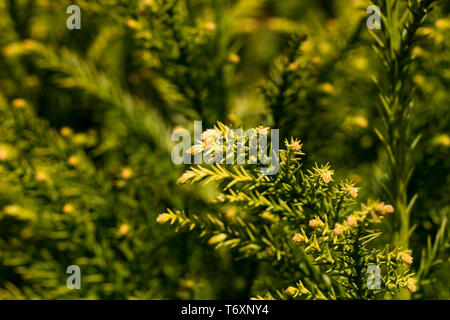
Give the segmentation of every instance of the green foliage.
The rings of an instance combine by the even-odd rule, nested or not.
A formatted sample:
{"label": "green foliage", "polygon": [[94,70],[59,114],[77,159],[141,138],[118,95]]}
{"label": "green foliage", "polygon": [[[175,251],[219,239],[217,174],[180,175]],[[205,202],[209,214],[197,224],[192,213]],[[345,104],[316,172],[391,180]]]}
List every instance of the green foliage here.
{"label": "green foliage", "polygon": [[[186,171],[178,181],[182,183],[219,182],[223,191],[212,201],[222,207],[239,208],[234,214],[224,213],[220,215],[192,215],[179,211],[169,211],[158,216],[158,222],[169,222],[175,226],[177,231],[199,229],[201,237],[207,237],[209,244],[218,248],[223,246],[236,249],[243,257],[252,257],[271,262],[276,269],[298,271],[305,267],[315,268],[317,278],[304,286],[300,280],[297,290],[290,288],[284,294],[302,298],[342,299],[347,298],[373,298],[407,285],[411,286],[415,281],[408,272],[408,262],[403,262],[403,257],[411,257],[404,251],[398,249],[390,250],[388,245],[383,249],[369,248],[369,243],[379,235],[376,230],[382,216],[393,211],[393,207],[375,203],[356,211],[354,203],[359,191],[351,182],[332,183],[333,172],[328,165],[320,167],[316,165],[312,170],[303,171],[301,158],[304,154],[301,150],[302,146],[298,140],[285,141],[286,149],[280,151],[279,173],[275,175],[260,175],[259,166],[250,164],[251,158],[247,157],[247,164],[230,166],[217,164],[206,167],[198,166]],[[383,289],[373,290],[367,288],[367,272],[370,265],[377,266],[382,269]],[[232,154],[227,153],[227,158],[233,156],[238,157],[237,146],[241,137],[237,134],[226,138],[223,148],[233,143]],[[229,128],[220,123],[215,130],[225,136]],[[288,272],[287,280],[294,281]],[[276,278],[283,275],[272,275]]]}

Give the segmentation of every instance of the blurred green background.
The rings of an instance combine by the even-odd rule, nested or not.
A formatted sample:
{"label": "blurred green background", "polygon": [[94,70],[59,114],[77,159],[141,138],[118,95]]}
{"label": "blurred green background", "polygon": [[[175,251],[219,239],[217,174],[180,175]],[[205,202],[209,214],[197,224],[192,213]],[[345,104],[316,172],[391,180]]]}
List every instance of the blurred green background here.
{"label": "blurred green background", "polygon": [[[272,288],[277,281],[277,272],[261,262],[237,260],[234,252],[215,250],[195,237],[175,234],[169,229],[156,223],[156,217],[168,207],[203,212],[216,210],[208,206],[214,187],[180,186],[175,183],[186,167],[172,164],[170,133],[178,126],[193,130],[193,120],[202,120],[204,130],[218,121],[247,128],[263,124],[280,130],[281,138],[293,136],[303,140],[307,164],[331,162],[338,178],[352,178],[362,189],[360,198],[385,200],[379,186],[384,158],[381,145],[372,128],[381,125],[377,110],[378,92],[371,79],[380,75],[380,62],[373,52],[366,24],[368,2],[352,0],[321,1],[293,0],[183,0],[100,0],[96,1],[4,0],[0,5],[0,299],[227,299],[248,298]],[[411,241],[415,270],[419,268],[427,241],[432,241],[444,218],[449,216],[449,126],[450,32],[449,2],[442,2],[419,32],[426,37],[413,49],[416,60],[410,73],[416,87],[414,108],[411,115],[412,131],[424,135],[413,157],[416,165],[407,193],[419,195],[413,211],[411,224],[415,226]],[[440,244],[435,258],[443,263],[428,271],[427,278],[413,298],[450,299],[449,245],[447,240]],[[69,291],[66,286],[66,267],[74,263],[82,269],[82,289]],[[68,30],[66,7],[75,3],[81,7],[81,30]]]}

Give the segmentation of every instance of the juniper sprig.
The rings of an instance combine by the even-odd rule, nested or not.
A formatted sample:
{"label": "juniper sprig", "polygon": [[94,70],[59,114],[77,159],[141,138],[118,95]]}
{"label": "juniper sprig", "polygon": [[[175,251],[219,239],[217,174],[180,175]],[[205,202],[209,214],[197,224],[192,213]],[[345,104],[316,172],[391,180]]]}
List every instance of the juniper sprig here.
{"label": "juniper sprig", "polygon": [[[380,249],[371,242],[380,235],[379,225],[384,216],[393,212],[394,207],[378,202],[370,202],[357,210],[358,188],[350,181],[336,183],[332,177],[334,173],[329,164],[314,167],[308,170],[302,169],[302,145],[298,139],[285,140],[285,148],[279,151],[279,172],[275,175],[260,175],[259,165],[246,164],[238,165],[210,164],[193,166],[178,179],[180,184],[217,182],[221,191],[211,202],[222,209],[222,213],[199,215],[177,210],[168,210],[157,218],[158,222],[172,224],[177,231],[187,231],[198,230],[203,238],[216,248],[225,247],[236,249],[242,257],[268,261],[281,270],[290,270],[284,280],[294,282],[300,280],[297,287],[279,294],[280,297],[318,298],[331,299],[353,298],[364,299],[380,297],[387,293],[392,294],[399,288],[408,286],[411,291],[415,291],[414,280],[409,272],[410,258],[406,249],[387,245]],[[371,265],[380,272],[380,286],[372,290],[368,281]],[[312,276],[304,271],[309,268],[320,272],[311,281]],[[223,130],[229,129],[219,122],[218,126]],[[290,278],[299,272],[297,280]]]}

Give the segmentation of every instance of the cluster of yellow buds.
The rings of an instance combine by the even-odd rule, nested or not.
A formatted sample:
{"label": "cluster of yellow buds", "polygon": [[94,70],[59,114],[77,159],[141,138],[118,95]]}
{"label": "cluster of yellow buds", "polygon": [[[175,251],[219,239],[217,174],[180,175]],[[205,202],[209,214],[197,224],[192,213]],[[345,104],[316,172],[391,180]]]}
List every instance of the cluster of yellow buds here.
{"label": "cluster of yellow buds", "polygon": [[407,264],[411,264],[413,263],[413,259],[411,255],[407,252],[401,252],[398,256],[398,258],[397,259],[402,261],[403,263]]}
{"label": "cluster of yellow buds", "polygon": [[320,176],[323,181],[327,184],[331,181],[332,181],[332,176],[334,173],[334,171],[327,168],[323,169],[321,169],[321,173]]}
{"label": "cluster of yellow buds", "polygon": [[299,244],[300,243],[304,243],[306,244],[310,242],[310,240],[303,229],[304,228],[300,228],[300,232],[295,233],[293,237],[292,236],[292,241]]}
{"label": "cluster of yellow buds", "polygon": [[356,216],[352,215],[348,217],[346,221],[347,225],[347,226],[352,227],[356,226],[357,222]]}
{"label": "cluster of yellow buds", "polygon": [[334,230],[332,231],[337,235],[342,235],[344,232],[344,226],[341,224],[337,223],[335,226]]}
{"label": "cluster of yellow buds", "polygon": [[304,241],[304,237],[299,233],[295,233],[292,239],[294,242],[299,243],[303,242]]}
{"label": "cluster of yellow buds", "polygon": [[382,202],[376,202],[372,204],[371,205],[371,212],[370,210],[373,219],[377,219],[381,216],[388,214],[390,214],[394,212],[394,207],[391,205],[386,205]]}
{"label": "cluster of yellow buds", "polygon": [[268,135],[269,133],[270,127],[264,127],[262,124],[255,129],[258,134],[263,135]]}
{"label": "cluster of yellow buds", "polygon": [[290,150],[294,151],[295,152],[301,152],[302,146],[301,141],[296,139],[294,140],[291,136],[291,141],[289,142],[286,138],[285,143],[286,147]]}
{"label": "cluster of yellow buds", "polygon": [[309,226],[313,228],[319,228],[324,226],[324,224],[319,217],[315,217],[314,219],[309,220]]}
{"label": "cluster of yellow buds", "polygon": [[407,281],[406,285],[410,292],[415,292],[417,290],[416,283],[416,279],[412,278],[409,278]]}
{"label": "cluster of yellow buds", "polygon": [[334,173],[330,172],[324,172],[326,173],[322,173],[321,176],[322,180],[327,184],[331,181],[332,181],[332,177],[330,176]]}
{"label": "cluster of yellow buds", "polygon": [[350,186],[351,187],[348,187],[346,191],[348,195],[349,195],[354,198],[356,198],[358,195],[359,188],[354,187]]}

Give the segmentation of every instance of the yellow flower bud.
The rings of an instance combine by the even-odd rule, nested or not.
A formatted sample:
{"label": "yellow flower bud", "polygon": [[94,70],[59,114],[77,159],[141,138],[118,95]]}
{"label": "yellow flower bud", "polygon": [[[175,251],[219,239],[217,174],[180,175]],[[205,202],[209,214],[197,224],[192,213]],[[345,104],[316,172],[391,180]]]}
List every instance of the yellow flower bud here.
{"label": "yellow flower bud", "polygon": [[332,94],[334,91],[334,86],[330,83],[324,83],[319,86],[320,91],[321,91],[328,94]]}
{"label": "yellow flower bud", "polygon": [[413,259],[410,255],[406,253],[402,253],[400,256],[400,257],[405,264],[411,264],[413,263]]}
{"label": "yellow flower bud", "polygon": [[303,241],[303,237],[300,233],[296,233],[293,237],[292,240],[297,243],[301,243]]}
{"label": "yellow flower bud", "polygon": [[24,108],[27,104],[27,103],[24,99],[20,98],[17,98],[12,101],[12,103],[13,107],[17,108],[21,109],[19,108]]}
{"label": "yellow flower bud", "polygon": [[294,295],[297,290],[295,287],[289,286],[291,287],[289,287],[285,290],[285,294],[290,295],[290,296]]}
{"label": "yellow flower bud", "polygon": [[159,223],[165,223],[170,220],[170,215],[166,213],[161,213],[163,214],[159,214],[156,220]]}
{"label": "yellow flower bud", "polygon": [[332,179],[331,175],[334,173],[330,171],[327,171],[321,174],[322,181],[323,180],[327,185]]}
{"label": "yellow flower bud", "polygon": [[238,64],[240,62],[240,58],[239,55],[238,55],[234,53],[233,53],[231,54],[230,54],[229,58],[228,58],[230,62],[235,63],[233,64]]}
{"label": "yellow flower bud", "polygon": [[42,182],[46,181],[48,177],[46,173],[42,171],[39,171],[36,175],[36,179],[37,181]]}
{"label": "yellow flower bud", "polygon": [[298,65],[295,63],[291,63],[290,65],[289,63],[288,70],[291,71],[296,71],[298,69]]}
{"label": "yellow flower bud", "polygon": [[130,228],[131,227],[127,224],[123,224],[119,227],[119,231],[121,235],[125,235],[129,232]]}
{"label": "yellow flower bud", "polygon": [[193,288],[195,284],[196,283],[192,280],[189,279],[185,281],[185,286],[188,288]]}
{"label": "yellow flower bud", "polygon": [[293,151],[299,151],[301,150],[301,146],[299,142],[295,141],[290,147]]}
{"label": "yellow flower bud", "polygon": [[377,203],[375,206],[375,210],[377,213],[381,213],[383,212],[385,207],[384,204],[385,203],[380,202],[382,203]]}
{"label": "yellow flower bud", "polygon": [[0,147],[0,161],[4,161],[8,159],[9,155],[8,151],[5,149]]}
{"label": "yellow flower bud", "polygon": [[73,132],[72,129],[66,126],[60,129],[60,133],[62,136],[67,137],[71,135],[72,135]]}
{"label": "yellow flower bud", "polygon": [[441,134],[433,138],[433,144],[439,145],[443,146],[448,147],[450,146],[450,137],[446,134]]}
{"label": "yellow flower bud", "polygon": [[225,217],[228,219],[233,219],[236,215],[236,209],[234,208],[228,208],[225,213]]}
{"label": "yellow flower bud", "polygon": [[411,292],[415,292],[417,289],[416,284],[416,280],[413,278],[409,278],[407,282],[407,286],[410,291]]}
{"label": "yellow flower bud", "polygon": [[355,124],[361,128],[368,128],[369,124],[368,120],[364,117],[360,116],[357,116],[352,119],[354,124]]}
{"label": "yellow flower bud", "polygon": [[339,235],[343,234],[344,230],[343,226],[340,224],[336,224],[336,225],[334,229],[334,233],[337,235]]}
{"label": "yellow flower bud", "polygon": [[353,216],[349,216],[347,220],[347,225],[351,227],[355,226],[356,224],[356,218]]}
{"label": "yellow flower bud", "polygon": [[322,60],[319,56],[316,56],[312,58],[312,62],[315,64],[320,64]]}
{"label": "yellow flower bud", "polygon": [[384,213],[386,214],[390,214],[394,212],[394,207],[391,205],[388,205],[384,206]]}
{"label": "yellow flower bud", "polygon": [[136,20],[132,19],[131,19],[127,21],[127,26],[131,29],[136,29],[138,26],[138,22]]}
{"label": "yellow flower bud", "polygon": [[213,22],[207,22],[205,25],[205,29],[209,31],[213,31],[216,30],[216,24]]}
{"label": "yellow flower bud", "polygon": [[71,204],[65,204],[62,209],[63,213],[72,213],[75,209],[73,205]]}
{"label": "yellow flower bud", "polygon": [[121,173],[121,177],[124,179],[129,179],[133,176],[133,172],[131,168],[123,168]]}
{"label": "yellow flower bud", "polygon": [[69,156],[68,163],[69,165],[73,166],[77,166],[79,163],[79,158],[76,156],[71,156],[70,158]]}
{"label": "yellow flower bud", "polygon": [[351,197],[356,198],[358,195],[358,189],[354,187],[349,187],[347,190],[347,192]]}
{"label": "yellow flower bud", "polygon": [[438,29],[443,29],[450,28],[450,20],[446,19],[437,19],[435,23],[435,27]]}
{"label": "yellow flower bud", "polygon": [[319,217],[318,219],[317,217],[314,219],[309,220],[309,226],[313,228],[317,228],[323,226],[323,222],[322,222]]}
{"label": "yellow flower bud", "polygon": [[20,207],[16,205],[8,205],[4,207],[3,210],[6,214],[14,215],[16,213],[20,210]]}

